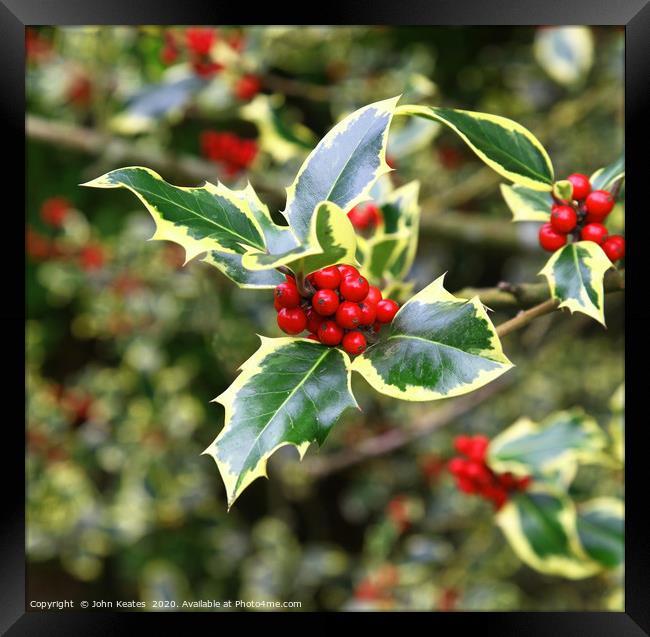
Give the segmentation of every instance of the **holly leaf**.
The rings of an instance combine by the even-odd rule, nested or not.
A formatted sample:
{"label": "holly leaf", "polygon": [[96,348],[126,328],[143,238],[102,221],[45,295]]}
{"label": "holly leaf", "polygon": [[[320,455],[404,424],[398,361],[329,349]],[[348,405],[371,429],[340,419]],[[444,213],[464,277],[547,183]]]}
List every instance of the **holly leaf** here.
{"label": "holly leaf", "polygon": [[551,209],[553,202],[550,192],[544,192],[528,188],[515,184],[516,185],[500,184],[501,193],[513,216],[512,222],[529,221],[540,221],[547,222],[550,218]]}
{"label": "holly leaf", "polygon": [[608,166],[599,169],[592,174],[590,178],[590,182],[593,190],[610,190],[618,180],[622,179],[625,175],[625,160],[623,155],[622,155]]}
{"label": "holly leaf", "polygon": [[131,97],[126,106],[125,110],[113,117],[109,123],[110,129],[120,134],[134,135],[152,131],[159,123],[161,119],[174,120],[180,119],[195,94],[206,85],[206,81],[195,75],[191,75],[178,78],[173,78],[161,83],[151,85],[144,87]]}
{"label": "holly leaf", "polygon": [[624,505],[622,501],[616,498],[603,497],[588,501],[578,507],[577,528],[580,540],[587,554],[604,568],[611,569],[622,565],[624,558]]}
{"label": "holly leaf", "polygon": [[303,157],[315,142],[314,134],[310,130],[300,123],[286,121],[283,113],[284,97],[280,95],[268,95],[260,94],[239,110],[243,118],[255,124],[259,132],[258,138],[261,149],[271,155],[276,162],[285,163],[297,156]]}
{"label": "holly leaf", "polygon": [[411,267],[417,250],[420,208],[418,203],[419,181],[413,181],[398,188],[385,193],[375,200],[381,211],[381,222],[370,239],[357,238],[360,251],[360,260],[363,264],[362,273],[374,283],[380,284],[388,280],[403,279]]}
{"label": "holly leaf", "polygon": [[444,274],[413,297],[400,309],[380,340],[353,361],[352,368],[364,376],[368,383],[378,391],[393,397],[411,401],[424,401],[450,397],[470,392],[495,379],[513,366],[504,354],[494,327],[477,296],[468,301],[456,298],[443,288]]}
{"label": "holly leaf", "polygon": [[151,240],[168,240],[179,244],[185,249],[187,262],[203,252],[215,250],[232,254],[240,253],[242,248],[264,250],[266,246],[262,230],[250,207],[243,199],[233,196],[232,191],[220,184],[214,185],[207,182],[204,186],[190,188],[173,186],[165,181],[154,171],[141,167],[128,167],[115,170],[82,185],[100,188],[126,188],[137,196],[154,219],[157,228]]}
{"label": "holly leaf", "polygon": [[491,468],[498,473],[510,472],[518,476],[532,475],[538,478],[549,478],[560,481],[565,486],[574,478],[578,463],[599,460],[607,443],[605,434],[595,421],[580,409],[555,413],[538,425],[528,418],[521,418],[493,439],[489,445],[487,461]]}
{"label": "holly leaf", "polygon": [[283,213],[300,241],[306,242],[311,228],[311,217],[318,203],[329,200],[346,211],[368,198],[371,187],[378,178],[391,170],[385,159],[388,130],[399,96],[368,105],[352,113],[332,128],[305,160],[292,184],[287,190],[287,203]]}
{"label": "holly leaf", "polygon": [[552,297],[560,301],[559,308],[567,307],[571,313],[577,311],[586,314],[605,326],[604,309],[604,298],[603,279],[605,271],[614,266],[597,243],[589,241],[580,241],[565,246],[553,254],[539,274],[547,278]]}
{"label": "holly leaf", "polygon": [[590,27],[582,26],[557,26],[543,29],[537,29],[533,48],[535,56],[540,65],[552,79],[563,85],[574,87],[582,81],[593,64],[593,55],[594,45],[592,33]]}
{"label": "holly leaf", "polygon": [[233,254],[215,251],[211,251],[201,260],[217,268],[227,277],[242,288],[255,289],[269,289],[275,287],[286,280],[282,274],[274,269],[270,269],[259,271],[251,271],[242,265],[242,254]]}
{"label": "holly leaf", "polygon": [[588,557],[580,543],[577,529],[576,512],[573,503],[567,496],[538,484],[531,487],[526,491],[515,493],[496,515],[496,521],[511,547],[520,559],[530,567],[542,573],[573,579],[580,579],[591,576],[600,570],[600,566]]}
{"label": "holly leaf", "polygon": [[458,134],[476,154],[484,162],[499,174],[515,183],[535,190],[550,191],[552,187],[554,174],[552,164],[547,152],[537,138],[527,129],[513,120],[500,116],[484,113],[431,106],[406,105],[398,108],[395,114],[417,116],[441,122]]}
{"label": "holly leaf", "polygon": [[241,366],[241,373],[232,385],[214,400],[225,407],[225,426],[216,439],[204,452],[214,458],[225,483],[229,508],[247,486],[259,477],[266,476],[266,461],[276,450],[285,445],[295,445],[302,459],[312,441],[322,445],[331,428],[345,410],[350,407],[358,407],[350,388],[350,361],[346,353],[337,348],[330,348],[310,340],[299,338],[261,338],[261,345],[257,352]]}
{"label": "holly leaf", "polygon": [[356,235],[353,227],[347,215],[335,204],[326,200],[318,204],[315,212],[311,217],[311,227],[307,242],[282,252],[274,254],[258,252],[249,252],[243,256],[242,262],[244,267],[253,270],[260,270],[277,267],[282,265],[307,274],[321,268],[337,263],[356,264]]}

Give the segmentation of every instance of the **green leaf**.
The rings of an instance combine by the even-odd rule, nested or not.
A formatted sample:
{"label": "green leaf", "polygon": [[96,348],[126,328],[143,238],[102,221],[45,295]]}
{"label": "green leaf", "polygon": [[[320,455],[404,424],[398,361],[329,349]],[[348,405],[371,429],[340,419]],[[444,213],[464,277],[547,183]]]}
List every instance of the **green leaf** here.
{"label": "green leaf", "polygon": [[383,193],[381,197],[376,199],[376,203],[381,209],[382,221],[370,239],[359,238],[358,243],[361,252],[362,272],[374,284],[380,284],[395,279],[402,280],[411,268],[417,250],[420,208],[418,203],[419,181],[412,181],[399,188]]}
{"label": "green leaf", "polygon": [[417,181],[413,181],[393,191],[386,200],[384,205],[398,211],[398,230],[408,235],[406,246],[396,248],[394,257],[389,265],[390,274],[396,279],[401,280],[408,274],[412,266],[417,250],[419,234],[420,207],[418,201],[420,183]]}
{"label": "green leaf", "polygon": [[311,442],[323,443],[333,425],[348,407],[358,407],[350,389],[349,357],[340,349],[327,347],[310,340],[299,338],[261,338],[261,345],[258,351],[242,365],[240,375],[228,389],[214,400],[225,406],[225,426],[216,439],[204,453],[212,456],[216,462],[226,488],[229,508],[250,483],[259,477],[266,476],[266,461],[276,450],[285,445],[295,445],[302,459]]}
{"label": "green leaf", "polygon": [[360,238],[358,240],[362,255],[363,266],[360,272],[373,284],[380,284],[389,272],[390,267],[398,253],[403,253],[407,250],[409,237],[407,232],[403,231],[399,233],[385,234],[379,233],[367,240]]}
{"label": "green leaf", "polygon": [[498,377],[513,366],[504,354],[494,327],[477,297],[468,301],[456,298],[443,288],[443,275],[421,291],[402,306],[380,340],[353,361],[352,368],[364,376],[368,383],[380,392],[393,397],[411,401],[433,400],[463,394],[479,388]]}
{"label": "green leaf", "polygon": [[242,247],[264,250],[266,246],[260,226],[248,205],[240,198],[233,196],[233,191],[220,184],[214,185],[209,183],[197,188],[176,187],[168,183],[152,170],[141,167],[128,167],[112,171],[83,185],[101,188],[127,188],[138,197],[152,216],[156,224],[156,230],[152,240],[168,240],[179,244],[186,250],[186,262],[203,252],[215,250],[228,253],[241,253]]}
{"label": "green leaf", "polygon": [[618,180],[624,177],[625,173],[625,160],[623,154],[611,164],[594,172],[589,179],[593,190],[610,190]]}
{"label": "green leaf", "polygon": [[304,156],[308,150],[312,148],[315,141],[314,134],[303,125],[296,122],[287,122],[283,116],[284,97],[279,95],[268,95],[260,94],[239,110],[243,119],[253,122],[259,130],[259,141],[261,149],[271,155],[276,162],[285,163],[297,156]]}
{"label": "green leaf", "polygon": [[347,216],[338,206],[331,202],[325,201],[318,204],[315,212],[311,218],[311,226],[309,235],[305,243],[276,254],[271,254],[259,252],[250,252],[244,255],[242,262],[243,266],[252,270],[260,270],[277,267],[283,265],[306,274],[318,269],[337,263],[356,264],[356,235],[353,227]]}
{"label": "green leaf", "polygon": [[552,164],[547,152],[539,141],[528,129],[508,118],[484,113],[429,106],[406,105],[398,108],[395,114],[417,116],[439,121],[455,131],[485,163],[499,174],[516,183],[535,190],[550,191],[553,183],[554,174]]}
{"label": "green leaf", "polygon": [[347,116],[327,133],[303,163],[293,183],[287,190],[287,202],[284,214],[299,239],[304,242],[308,237],[311,225],[311,217],[317,204],[323,201],[332,201],[345,211],[366,200],[373,183],[383,174],[391,170],[385,159],[385,154],[388,130],[398,97],[368,105]]}
{"label": "green leaf", "polygon": [[[521,418],[493,439],[488,449],[488,463],[493,470],[499,473],[510,472],[517,475],[532,475],[538,477],[565,477],[570,481],[574,477],[578,462],[598,461],[607,442],[604,432],[593,419],[576,409],[556,413],[547,418],[539,425],[527,418]],[[566,486],[568,480],[561,480]]]}
{"label": "green leaf", "polygon": [[534,52],[536,59],[549,76],[558,83],[573,88],[583,80],[593,63],[593,38],[590,27],[582,26],[559,26],[536,30]]}
{"label": "green leaf", "polygon": [[587,554],[604,567],[610,569],[618,567],[623,563],[624,555],[624,505],[620,499],[604,497],[591,500],[578,507],[577,527],[580,540]]}
{"label": "green leaf", "polygon": [[550,193],[531,189],[518,185],[514,185],[500,184],[500,190],[505,201],[512,213],[514,222],[527,221],[541,221],[545,222],[549,221],[553,200]]}
{"label": "green leaf", "polygon": [[285,278],[281,273],[274,269],[258,271],[252,271],[244,267],[242,263],[242,255],[238,254],[233,254],[215,251],[210,251],[202,260],[218,269],[241,288],[260,289],[268,289],[273,288],[279,284],[285,282]]}
{"label": "green leaf", "polygon": [[196,93],[207,84],[204,79],[194,75],[177,78],[144,87],[129,99],[126,109],[109,120],[110,129],[120,134],[127,135],[135,135],[150,132],[160,125],[160,121],[164,119],[172,121],[181,118],[186,108]]}
{"label": "green leaf", "polygon": [[609,268],[613,267],[611,262],[597,243],[589,241],[582,241],[569,244],[554,253],[539,274],[545,276],[548,280],[551,296],[560,301],[559,308],[567,307],[572,313],[576,311],[584,313],[605,325],[604,310],[604,297],[603,280],[604,274]]}
{"label": "green leaf", "polygon": [[599,565],[591,560],[585,553],[580,543],[577,531],[576,512],[572,501],[566,496],[540,485],[534,485],[526,491],[514,494],[496,515],[496,522],[503,532],[512,549],[525,564],[542,573],[573,579],[579,579],[591,576],[600,570]]}

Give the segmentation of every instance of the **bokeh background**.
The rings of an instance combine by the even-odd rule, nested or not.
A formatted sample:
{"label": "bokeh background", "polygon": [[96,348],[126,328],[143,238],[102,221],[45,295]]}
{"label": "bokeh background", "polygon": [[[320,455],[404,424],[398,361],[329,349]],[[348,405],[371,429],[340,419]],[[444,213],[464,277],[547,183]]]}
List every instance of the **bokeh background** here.
{"label": "bokeh background", "polygon": [[[585,316],[556,312],[507,337],[504,349],[518,366],[472,405],[453,410],[454,400],[412,405],[377,396],[359,377],[353,380],[363,414],[351,413],[336,426],[322,450],[311,449],[301,464],[294,449],[284,448],[270,461],[270,480],[257,480],[227,513],[223,486],[212,458],[200,455],[223,426],[223,408],[209,402],[233,381],[239,365],[257,349],[259,334],[278,335],[271,293],[240,290],[209,265],[198,262],[182,267],[183,255],[176,245],[150,242],[154,222],[128,192],[84,189],[79,184],[121,165],[148,165],[177,185],[195,185],[206,179],[241,188],[249,180],[273,211],[282,209],[285,189],[314,143],[344,115],[369,102],[403,93],[402,103],[430,103],[505,115],[529,127],[548,149],[559,175],[592,171],[613,161],[623,151],[623,31],[618,28],[470,28],[222,27],[191,31],[185,27],[53,28],[27,29],[27,427],[27,513],[28,599],[255,600],[301,601],[303,610],[398,609],[441,610],[597,610],[622,608],[621,572],[575,581],[543,575],[522,564],[502,537],[488,503],[458,492],[445,468],[455,434],[482,432],[492,437],[523,415],[540,420],[556,410],[580,405],[604,427],[612,418],[611,398],[623,382],[623,297],[619,293],[606,297],[607,330]],[[422,227],[418,256],[411,276],[419,289],[445,271],[448,290],[534,280],[547,258],[537,244],[537,224],[514,224],[498,190],[499,177],[479,162],[457,137],[422,119],[394,124],[388,149],[395,184],[421,180]],[[622,472],[587,466],[572,485],[575,498],[622,494]],[[398,444],[389,452],[381,446],[396,435]],[[623,226],[620,209],[609,224]],[[495,324],[510,316],[496,311]]]}

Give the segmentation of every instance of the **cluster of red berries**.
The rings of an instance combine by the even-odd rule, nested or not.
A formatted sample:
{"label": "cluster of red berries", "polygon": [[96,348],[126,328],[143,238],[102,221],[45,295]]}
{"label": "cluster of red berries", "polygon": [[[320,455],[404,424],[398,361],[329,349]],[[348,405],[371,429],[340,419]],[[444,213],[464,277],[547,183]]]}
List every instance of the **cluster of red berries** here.
{"label": "cluster of red berries", "polygon": [[399,308],[398,304],[390,299],[383,299],[381,292],[377,287],[371,285],[352,265],[338,265],[324,268],[309,275],[307,279],[310,289],[308,297],[301,295],[294,278],[288,274],[287,281],[278,285],[274,291],[278,325],[286,334],[297,335],[306,330],[310,332],[308,337],[329,346],[341,346],[349,355],[359,355],[366,349],[368,340],[386,324],[392,321]]}
{"label": "cluster of red berries", "polygon": [[200,139],[202,153],[209,159],[222,165],[227,176],[231,177],[248,168],[258,154],[258,145],[255,140],[242,138],[231,132],[220,132],[208,130],[202,132]]}
{"label": "cluster of red berries", "polygon": [[[190,63],[195,73],[201,77],[209,78],[224,69],[224,65],[214,60],[211,56],[212,49],[220,38],[224,41],[235,51],[239,53],[243,50],[245,42],[243,34],[239,33],[231,33],[223,38],[217,29],[204,27],[192,27],[186,29],[184,33],[185,38],[184,46],[188,53]],[[160,54],[162,62],[166,65],[173,64],[180,56],[183,45],[177,38],[176,32],[172,30],[167,30],[164,35],[164,44]],[[260,88],[259,80],[255,76],[245,75],[238,82],[235,89],[235,93],[240,100],[249,100],[256,95]]]}
{"label": "cluster of red berries", "polygon": [[380,208],[375,203],[365,203],[352,208],[347,214],[354,228],[361,232],[374,229],[381,222],[382,216]]}
{"label": "cluster of red berries", "polygon": [[45,223],[54,227],[61,227],[63,224],[69,212],[73,207],[69,200],[63,197],[57,196],[46,199],[43,203],[40,210],[41,218]]}
{"label": "cluster of red berries", "polygon": [[589,178],[583,174],[575,173],[566,178],[572,185],[571,201],[553,204],[551,211],[550,222],[544,224],[539,231],[540,246],[548,251],[553,252],[566,245],[569,233],[576,240],[592,241],[600,245],[605,253],[612,262],[622,259],[625,253],[625,239],[619,235],[610,235],[603,222],[612,210],[615,203],[614,197],[608,190],[592,190]]}
{"label": "cluster of red berries", "polygon": [[517,491],[524,491],[529,485],[531,481],[530,475],[519,479],[509,472],[501,474],[497,474],[488,467],[485,458],[489,442],[488,438],[482,435],[470,436],[462,435],[457,437],[454,442],[455,449],[465,457],[455,457],[448,464],[448,469],[455,478],[458,489],[466,494],[476,494],[492,502],[497,510],[501,508],[509,498],[510,493]]}

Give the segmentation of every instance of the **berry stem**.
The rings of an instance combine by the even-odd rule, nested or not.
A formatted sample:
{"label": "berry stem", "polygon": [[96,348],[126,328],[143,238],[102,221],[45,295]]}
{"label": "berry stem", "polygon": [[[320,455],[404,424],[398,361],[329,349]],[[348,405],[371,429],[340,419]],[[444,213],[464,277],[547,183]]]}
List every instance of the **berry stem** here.
{"label": "berry stem", "polygon": [[303,270],[296,273],[296,285],[301,296],[306,298],[310,298],[314,295],[315,291],[314,287],[311,284],[308,279],[305,278]]}

